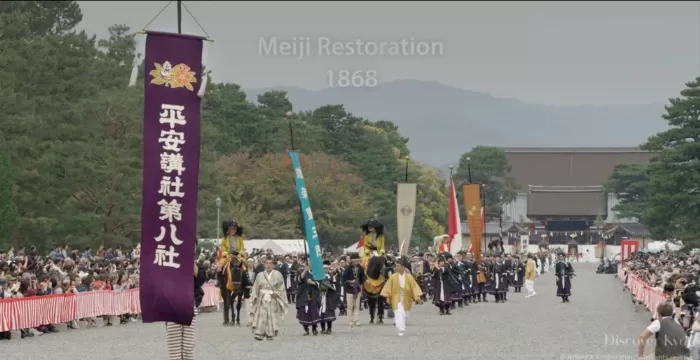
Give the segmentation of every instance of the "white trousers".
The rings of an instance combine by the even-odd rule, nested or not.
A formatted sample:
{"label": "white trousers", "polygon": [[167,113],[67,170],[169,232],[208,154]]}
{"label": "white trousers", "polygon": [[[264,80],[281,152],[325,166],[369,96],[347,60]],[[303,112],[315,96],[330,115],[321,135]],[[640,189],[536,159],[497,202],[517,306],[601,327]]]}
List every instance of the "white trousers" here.
{"label": "white trousers", "polygon": [[359,292],[356,297],[354,294],[347,294],[347,305],[348,319],[350,324],[359,323],[359,319],[360,305],[362,294],[363,293]]}
{"label": "white trousers", "polygon": [[245,308],[246,324],[248,325],[252,325],[253,317],[253,313],[254,311],[252,301],[249,299],[245,299],[244,304]]}
{"label": "white trousers", "polygon": [[535,294],[534,287],[534,280],[525,280],[525,286],[527,291],[527,295],[532,295],[534,292]]}
{"label": "white trousers", "polygon": [[403,303],[399,302],[398,304],[398,308],[394,311],[394,320],[396,328],[397,329],[399,333],[401,333],[405,332],[406,328],[406,321],[409,314],[409,312],[405,311],[403,304]]}

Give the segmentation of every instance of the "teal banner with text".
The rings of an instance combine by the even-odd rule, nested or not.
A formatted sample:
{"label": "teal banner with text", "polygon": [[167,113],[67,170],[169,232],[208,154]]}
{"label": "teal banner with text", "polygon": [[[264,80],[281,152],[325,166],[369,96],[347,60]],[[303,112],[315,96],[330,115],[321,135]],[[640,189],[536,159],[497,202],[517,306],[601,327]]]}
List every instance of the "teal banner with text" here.
{"label": "teal banner with text", "polygon": [[300,162],[299,153],[295,151],[290,151],[289,154],[294,172],[294,178],[301,209],[307,246],[309,253],[309,261],[313,277],[315,281],[320,281],[326,279],[322,261],[321,249],[316,227],[312,212]]}

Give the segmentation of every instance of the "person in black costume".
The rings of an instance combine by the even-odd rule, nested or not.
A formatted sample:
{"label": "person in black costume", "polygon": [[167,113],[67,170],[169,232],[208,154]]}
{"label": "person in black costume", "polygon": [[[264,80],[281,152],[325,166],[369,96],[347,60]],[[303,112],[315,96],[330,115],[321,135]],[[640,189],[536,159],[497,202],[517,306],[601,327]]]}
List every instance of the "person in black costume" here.
{"label": "person in black costume", "polygon": [[450,269],[449,264],[446,263],[445,258],[441,256],[438,258],[437,263],[432,270],[433,274],[434,291],[433,298],[433,304],[438,307],[441,315],[451,315],[450,311],[452,304],[452,300],[451,295],[453,291],[452,277],[450,273]]}
{"label": "person in black costume", "polygon": [[[506,275],[506,283],[507,283],[505,292],[503,294],[503,301],[507,302],[507,294],[508,294],[512,279],[513,268],[514,266],[513,261],[510,254],[503,255],[503,249],[501,253],[504,258],[503,262]],[[502,250],[503,244],[501,240],[499,243]]]}
{"label": "person in black costume", "polygon": [[456,264],[453,256],[449,253],[443,253],[439,255],[445,259],[445,266],[449,269],[448,273],[450,278],[451,288],[450,299],[451,303],[450,307],[452,310],[456,309],[458,300],[461,299],[461,283],[459,273],[456,267]]}
{"label": "person in black costume", "polygon": [[519,257],[516,256],[513,263],[509,283],[514,288],[514,292],[519,293],[521,292],[522,287],[524,283],[524,278],[525,268]]}
{"label": "person in black costume", "polygon": [[508,289],[508,279],[505,264],[502,259],[500,254],[497,254],[493,262],[491,276],[491,293],[494,295],[496,303],[505,303],[505,294]]}
{"label": "person in black costume", "polygon": [[321,321],[321,316],[319,312],[321,305],[321,297],[319,289],[319,284],[314,280],[307,262],[304,258],[305,267],[297,279],[297,296],[296,303],[297,313],[296,317],[304,330],[304,336],[308,336],[310,327],[314,336],[318,335],[318,325]]}
{"label": "person in black costume", "polygon": [[338,299],[335,275],[333,275],[333,271],[331,268],[331,264],[329,260],[324,260],[323,263],[326,280],[319,285],[320,296],[321,302],[319,311],[320,319],[321,333],[329,335],[332,333],[332,324],[336,319],[335,309],[338,305]]}
{"label": "person in black costume", "polygon": [[455,255],[455,259],[452,264],[454,270],[453,273],[456,278],[457,288],[457,305],[461,308],[468,305],[468,299],[470,295],[470,290],[469,283],[471,279],[468,268],[463,260],[463,252],[459,252]]}
{"label": "person in black costume", "polygon": [[559,260],[555,266],[555,272],[557,287],[557,296],[562,298],[562,303],[569,302],[569,298],[571,295],[571,277],[574,276],[574,270],[572,266],[566,259],[565,254],[561,253],[559,255]]}
{"label": "person in black costume", "polygon": [[467,282],[469,289],[469,293],[467,298],[468,302],[472,303],[476,303],[480,295],[477,276],[478,274],[477,269],[477,265],[471,253],[466,253],[466,259],[464,262],[466,269],[467,275]]}

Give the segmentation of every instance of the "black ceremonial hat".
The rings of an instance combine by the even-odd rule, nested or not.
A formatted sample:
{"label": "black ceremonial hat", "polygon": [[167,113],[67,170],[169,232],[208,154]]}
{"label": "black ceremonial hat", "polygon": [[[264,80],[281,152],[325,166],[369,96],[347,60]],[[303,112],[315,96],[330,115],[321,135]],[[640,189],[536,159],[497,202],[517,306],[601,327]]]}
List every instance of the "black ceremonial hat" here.
{"label": "black ceremonial hat", "polygon": [[227,237],[228,228],[231,227],[236,227],[236,233],[234,233],[238,236],[242,235],[243,229],[243,228],[237,221],[233,220],[227,220],[222,222],[222,231],[225,237],[226,235]]}
{"label": "black ceremonial hat", "polygon": [[331,264],[330,260],[323,260],[322,264],[325,266],[330,266]]}
{"label": "black ceremonial hat", "polygon": [[361,228],[365,233],[369,233],[369,228],[373,228],[378,236],[383,234],[384,226],[382,223],[375,219],[371,219],[366,222],[366,223],[362,224]]}
{"label": "black ceremonial hat", "polygon": [[411,266],[410,263],[407,258],[402,256],[396,262],[396,263],[408,268],[412,267]]}
{"label": "black ceremonial hat", "polygon": [[358,253],[351,253],[350,255],[350,259],[354,260],[355,259],[359,259],[360,257]]}

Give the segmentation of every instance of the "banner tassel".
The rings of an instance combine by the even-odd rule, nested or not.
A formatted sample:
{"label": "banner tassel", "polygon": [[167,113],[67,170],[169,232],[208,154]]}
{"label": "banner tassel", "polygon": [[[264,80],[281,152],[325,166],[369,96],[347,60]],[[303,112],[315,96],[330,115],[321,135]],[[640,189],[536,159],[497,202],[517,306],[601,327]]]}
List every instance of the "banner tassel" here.
{"label": "banner tassel", "polygon": [[198,91],[197,96],[201,98],[204,96],[208,82],[208,70],[207,66],[208,56],[208,42],[203,42],[202,55],[202,70],[200,87]]}

